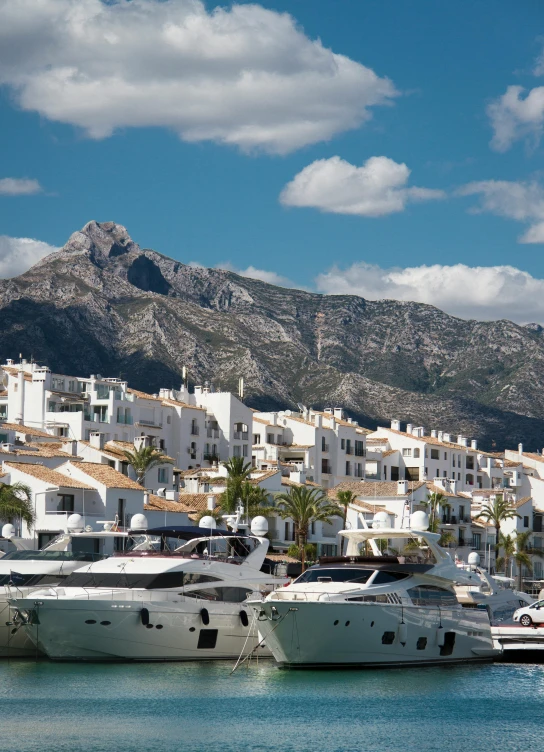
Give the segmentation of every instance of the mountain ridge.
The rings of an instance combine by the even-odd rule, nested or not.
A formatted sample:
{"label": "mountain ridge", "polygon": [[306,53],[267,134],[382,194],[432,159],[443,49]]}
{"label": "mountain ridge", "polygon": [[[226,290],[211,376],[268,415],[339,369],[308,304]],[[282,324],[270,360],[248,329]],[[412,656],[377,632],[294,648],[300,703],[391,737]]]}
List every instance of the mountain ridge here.
{"label": "mountain ridge", "polygon": [[6,358],[23,351],[60,372],[84,374],[96,371],[125,378],[134,386],[148,391],[179,384],[183,364],[188,367],[193,382],[212,381],[216,387],[235,389],[238,377],[244,375],[248,404],[261,408],[294,407],[298,401],[317,407],[341,404],[368,428],[395,418],[478,438],[488,448],[524,443],[538,449],[544,442],[544,340],[540,324],[519,325],[505,319],[488,322],[459,319],[427,304],[391,300],[371,301],[351,295],[327,295],[279,287],[225,270],[191,266],[136,244],[121,224],[91,222],[70,236],[66,244],[20,276],[0,281],[0,356]]}

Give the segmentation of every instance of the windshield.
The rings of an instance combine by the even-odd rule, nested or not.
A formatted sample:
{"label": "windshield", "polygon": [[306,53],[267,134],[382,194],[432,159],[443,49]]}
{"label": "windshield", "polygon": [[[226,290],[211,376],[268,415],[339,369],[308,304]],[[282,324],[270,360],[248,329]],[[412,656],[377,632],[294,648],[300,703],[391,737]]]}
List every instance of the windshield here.
{"label": "windshield", "polygon": [[322,581],[345,582],[366,583],[375,571],[374,569],[349,568],[345,567],[330,568],[320,567],[315,569],[309,569],[296,579],[293,584],[305,583]]}

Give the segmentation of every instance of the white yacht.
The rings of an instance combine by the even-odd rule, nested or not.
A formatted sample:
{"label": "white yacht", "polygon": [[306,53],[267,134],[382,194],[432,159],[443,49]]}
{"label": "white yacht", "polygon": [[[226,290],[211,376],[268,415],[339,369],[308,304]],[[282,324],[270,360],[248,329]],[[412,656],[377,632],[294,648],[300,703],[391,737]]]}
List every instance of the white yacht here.
{"label": "white yacht", "polygon": [[106,553],[94,553],[99,549],[113,553],[114,544],[120,548],[125,548],[134,541],[126,532],[107,530],[96,532],[79,529],[61,534],[41,550],[30,550],[26,548],[28,540],[18,539],[12,534],[13,526],[5,525],[2,531],[4,539],[9,541],[13,550],[0,558],[0,658],[28,657],[37,655],[37,648],[21,626],[9,603],[10,598],[28,596],[47,585],[60,585],[71,573],[85,565],[99,560],[105,557]]}
{"label": "white yacht", "polygon": [[[277,661],[286,667],[373,667],[423,665],[491,660],[498,652],[493,646],[487,610],[463,608],[458,602],[454,585],[473,583],[474,575],[456,567],[448,552],[438,545],[439,535],[419,529],[380,528],[345,530],[340,533],[349,540],[346,557],[321,558],[320,564],[307,570],[291,585],[262,598],[248,601],[258,618],[258,628]],[[375,539],[400,540],[414,538],[426,552],[427,561],[423,564],[414,556],[381,556]],[[360,556],[359,545],[369,543],[375,556]]]}
{"label": "white yacht", "polygon": [[[31,640],[53,660],[177,660],[237,658],[243,651],[250,652],[259,641],[255,620],[245,601],[249,594],[259,595],[287,582],[286,578],[277,578],[262,570],[269,544],[266,538],[250,534],[192,527],[150,528],[145,535],[159,540],[156,550],[119,552],[110,558],[90,564],[72,574],[58,587],[35,591],[28,597],[14,597],[11,603]],[[267,649],[259,647],[258,654],[264,655]],[[176,548],[169,550],[169,545],[174,539]]]}
{"label": "white yacht", "polygon": [[491,575],[485,570],[475,564],[462,567],[476,576],[475,582],[467,585],[457,585],[455,589],[459,603],[468,608],[475,608],[486,609],[489,615],[493,635],[494,629],[507,622],[511,621],[514,612],[521,607],[531,604],[533,600],[529,595],[514,588],[515,579],[497,575]]}

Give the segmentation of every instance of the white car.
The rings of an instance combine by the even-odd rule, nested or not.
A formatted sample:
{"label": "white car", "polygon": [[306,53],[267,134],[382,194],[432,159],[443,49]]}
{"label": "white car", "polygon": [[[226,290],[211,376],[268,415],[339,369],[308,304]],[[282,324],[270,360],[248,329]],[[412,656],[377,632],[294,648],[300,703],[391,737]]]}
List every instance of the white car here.
{"label": "white car", "polygon": [[544,600],[539,600],[525,607],[516,610],[513,615],[513,620],[520,623],[521,626],[528,627],[534,624],[544,624]]}

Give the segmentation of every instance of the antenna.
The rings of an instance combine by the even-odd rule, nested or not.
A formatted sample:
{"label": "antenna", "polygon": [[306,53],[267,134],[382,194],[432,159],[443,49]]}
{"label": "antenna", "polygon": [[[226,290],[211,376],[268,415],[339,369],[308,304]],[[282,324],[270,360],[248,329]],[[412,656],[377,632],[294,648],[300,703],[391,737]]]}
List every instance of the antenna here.
{"label": "antenna", "polygon": [[243,402],[244,398],[244,378],[240,376],[238,383],[238,392],[240,400]]}

